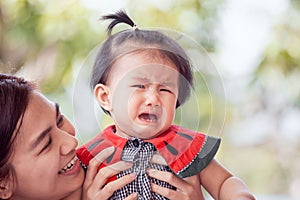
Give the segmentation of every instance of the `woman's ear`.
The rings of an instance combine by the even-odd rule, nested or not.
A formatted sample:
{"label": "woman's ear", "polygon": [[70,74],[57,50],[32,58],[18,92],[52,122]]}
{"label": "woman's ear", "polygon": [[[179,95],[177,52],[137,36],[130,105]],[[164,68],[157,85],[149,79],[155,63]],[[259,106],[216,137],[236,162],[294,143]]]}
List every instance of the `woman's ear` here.
{"label": "woman's ear", "polygon": [[13,187],[12,180],[13,182],[12,178],[8,177],[1,179],[0,182],[0,198],[3,199],[8,199],[12,196],[13,192]]}
{"label": "woman's ear", "polygon": [[97,84],[94,89],[94,95],[97,101],[102,108],[108,111],[111,111],[112,109],[110,95],[110,88],[107,86],[103,84]]}

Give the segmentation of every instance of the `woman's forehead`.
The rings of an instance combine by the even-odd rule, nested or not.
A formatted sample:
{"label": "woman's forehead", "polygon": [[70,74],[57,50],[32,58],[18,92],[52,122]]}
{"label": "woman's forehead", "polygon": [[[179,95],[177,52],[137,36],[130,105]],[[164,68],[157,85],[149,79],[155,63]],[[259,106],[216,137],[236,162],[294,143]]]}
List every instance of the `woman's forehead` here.
{"label": "woman's forehead", "polygon": [[37,91],[33,91],[35,92],[32,92],[29,101],[29,103],[25,111],[20,129],[21,136],[22,135],[26,137],[34,137],[35,133],[41,130],[51,122],[51,120],[55,119],[55,113],[56,111],[55,104],[49,100],[43,95]]}
{"label": "woman's forehead", "polygon": [[30,97],[30,98],[27,110],[25,111],[29,110],[27,111],[37,114],[41,112],[39,111],[45,111],[51,109],[49,110],[55,109],[55,104],[42,94],[41,93],[37,91],[33,91]]}

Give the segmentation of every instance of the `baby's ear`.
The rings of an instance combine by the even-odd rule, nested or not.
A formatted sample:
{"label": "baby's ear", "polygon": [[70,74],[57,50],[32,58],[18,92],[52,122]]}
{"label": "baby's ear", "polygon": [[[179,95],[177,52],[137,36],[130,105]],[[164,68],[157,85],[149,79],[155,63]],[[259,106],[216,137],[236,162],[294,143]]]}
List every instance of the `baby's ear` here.
{"label": "baby's ear", "polygon": [[94,89],[94,95],[97,101],[102,108],[108,111],[111,111],[112,109],[110,97],[110,88],[107,86],[103,84],[97,84]]}
{"label": "baby's ear", "polygon": [[4,178],[0,180],[0,198],[3,199],[8,199],[12,196],[13,192],[13,182],[12,178],[6,177],[8,178]]}

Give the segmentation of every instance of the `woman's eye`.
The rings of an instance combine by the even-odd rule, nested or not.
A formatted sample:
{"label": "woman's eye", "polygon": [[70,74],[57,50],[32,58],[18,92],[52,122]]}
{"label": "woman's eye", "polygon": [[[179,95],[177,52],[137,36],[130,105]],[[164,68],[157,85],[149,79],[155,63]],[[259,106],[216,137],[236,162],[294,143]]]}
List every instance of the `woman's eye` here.
{"label": "woman's eye", "polygon": [[43,147],[39,153],[40,154],[50,146],[52,142],[52,138],[50,136],[49,139],[45,146]]}
{"label": "woman's eye", "polygon": [[63,125],[64,119],[64,115],[60,115],[57,121],[57,126],[60,127]]}
{"label": "woman's eye", "polygon": [[45,149],[50,146],[52,142],[52,138],[50,136],[49,139],[45,147],[44,146]]}

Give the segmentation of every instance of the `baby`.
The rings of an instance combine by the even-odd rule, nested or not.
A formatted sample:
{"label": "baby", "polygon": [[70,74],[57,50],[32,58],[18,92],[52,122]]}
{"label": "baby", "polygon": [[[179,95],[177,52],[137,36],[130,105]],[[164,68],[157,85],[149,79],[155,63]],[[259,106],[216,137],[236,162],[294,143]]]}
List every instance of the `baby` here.
{"label": "baby", "polygon": [[[189,59],[182,47],[175,41],[157,30],[144,30],[137,28],[135,24],[124,11],[120,11],[115,14],[104,16],[104,20],[112,20],[108,27],[109,36],[100,49],[94,66],[91,83],[94,89],[94,95],[104,112],[110,115],[115,123],[105,129],[92,140],[78,149],[77,154],[82,163],[87,167],[90,160],[103,149],[114,146],[115,151],[98,169],[121,160],[132,162],[133,167],[118,174],[113,179],[132,173],[136,174],[136,180],[115,192],[111,199],[123,199],[133,193],[138,193],[138,199],[204,199],[201,187],[202,186],[216,199],[255,199],[242,181],[234,176],[217,162],[214,158],[220,144],[220,139],[216,138],[194,131],[189,130],[173,124],[176,109],[189,98],[193,84],[193,78],[191,66]],[[111,35],[112,28],[119,23],[126,23],[133,28]]]}

